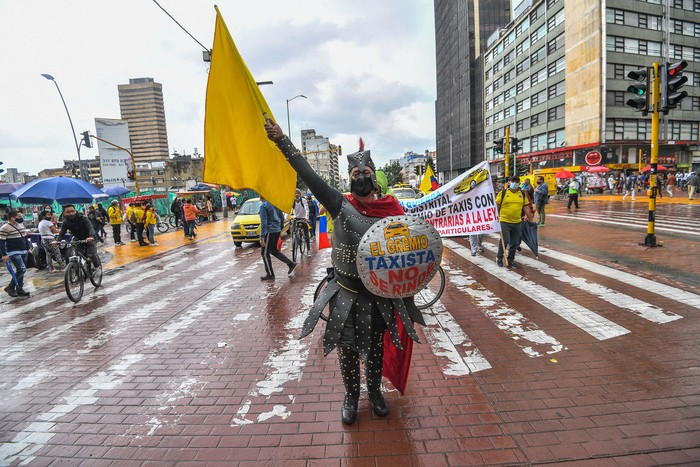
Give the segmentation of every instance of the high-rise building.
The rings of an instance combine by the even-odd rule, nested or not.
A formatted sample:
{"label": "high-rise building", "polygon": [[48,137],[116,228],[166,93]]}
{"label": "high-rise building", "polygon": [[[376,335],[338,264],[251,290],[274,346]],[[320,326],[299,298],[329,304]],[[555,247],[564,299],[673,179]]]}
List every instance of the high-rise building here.
{"label": "high-rise building", "polygon": [[317,135],[314,129],[305,129],[301,131],[302,143],[302,154],[307,160],[316,173],[322,176],[334,186],[340,188],[340,180],[339,165],[338,161],[341,150],[340,146],[333,145],[329,142],[329,138],[321,135]]}
{"label": "high-rise building", "polygon": [[169,159],[169,150],[163,97],[162,84],[154,82],[154,78],[137,78],[129,80],[129,84],[118,85],[121,119],[128,122],[132,153],[133,152],[136,163],[164,162]]}
{"label": "high-rise building", "polygon": [[464,171],[483,159],[483,114],[482,55],[487,47],[487,39],[494,31],[507,25],[511,18],[509,0],[478,0],[456,1],[435,0],[436,62],[437,91],[436,110],[436,138],[437,146],[436,165],[441,179],[447,180]]}
{"label": "high-rise building", "polygon": [[652,64],[686,60],[689,65],[684,74],[689,79],[684,89],[690,94],[661,121],[659,139],[659,162],[684,172],[700,164],[699,128],[700,104],[700,0],[690,0],[540,0],[526,3],[524,9],[516,9],[515,19],[507,28],[496,33],[484,56],[484,106],[486,157],[496,165],[504,156],[494,153],[492,141],[503,138],[507,127],[511,136],[519,139],[522,148],[518,160],[521,164],[535,168],[605,164],[614,169],[639,168],[650,156],[651,114],[645,117],[625,103],[634,96],[626,90],[633,82],[626,77],[629,72],[649,68]]}

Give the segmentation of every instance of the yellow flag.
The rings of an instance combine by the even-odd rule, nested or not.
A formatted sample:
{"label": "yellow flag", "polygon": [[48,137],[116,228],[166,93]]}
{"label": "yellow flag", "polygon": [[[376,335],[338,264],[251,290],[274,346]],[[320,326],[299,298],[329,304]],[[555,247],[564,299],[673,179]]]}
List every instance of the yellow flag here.
{"label": "yellow flag", "polygon": [[425,172],[424,177],[419,188],[421,192],[427,193],[433,190],[433,186],[432,182],[431,177],[436,179],[435,175],[430,164],[426,164],[426,168]]}
{"label": "yellow flag", "polygon": [[271,203],[286,213],[291,210],[296,184],[296,174],[275,144],[268,139],[264,127],[264,114],[275,120],[273,115],[238,50],[217,7],[217,13],[211,63],[208,80],[206,96],[204,134],[204,181],[236,188],[250,188],[260,193]]}

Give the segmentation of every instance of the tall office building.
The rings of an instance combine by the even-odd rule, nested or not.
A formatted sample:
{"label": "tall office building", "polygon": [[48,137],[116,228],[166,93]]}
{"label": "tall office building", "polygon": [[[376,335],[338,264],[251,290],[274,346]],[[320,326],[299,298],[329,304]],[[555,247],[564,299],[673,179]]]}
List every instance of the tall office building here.
{"label": "tall office building", "polygon": [[527,0],[515,13],[515,20],[504,30],[499,32],[484,55],[485,123],[486,157],[495,163],[504,157],[494,153],[492,141],[505,137],[505,129],[509,128],[510,136],[519,138],[522,148],[518,161],[533,168],[606,164],[612,169],[636,169],[650,156],[651,114],[646,117],[625,104],[633,95],[626,90],[633,82],[626,77],[629,72],[650,67],[654,63],[687,61],[689,65],[684,73],[688,80],[684,88],[689,95],[661,121],[659,139],[659,162],[682,171],[697,169],[700,164],[699,128],[700,104],[700,0],[610,0],[602,3],[598,0]]}
{"label": "tall office building", "polygon": [[483,160],[483,104],[482,89],[483,64],[482,55],[487,46],[486,40],[494,31],[507,25],[510,18],[510,0],[469,0],[465,1],[435,0],[436,67],[437,85],[436,115],[437,171],[445,181]]}
{"label": "tall office building", "polygon": [[129,80],[129,84],[118,85],[121,119],[128,122],[131,146],[137,166],[141,163],[163,162],[169,160],[169,153],[162,85],[154,82],[153,78],[138,78]]}
{"label": "tall office building", "polygon": [[316,173],[322,176],[336,187],[340,187],[339,159],[340,147],[330,143],[328,138],[321,135],[317,135],[314,129],[305,129],[301,131],[302,143],[302,154],[307,160]]}

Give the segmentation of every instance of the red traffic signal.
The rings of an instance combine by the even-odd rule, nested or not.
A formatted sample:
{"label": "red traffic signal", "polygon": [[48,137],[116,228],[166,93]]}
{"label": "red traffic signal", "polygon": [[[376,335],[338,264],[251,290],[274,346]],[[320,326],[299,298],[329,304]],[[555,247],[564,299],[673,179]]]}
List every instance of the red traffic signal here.
{"label": "red traffic signal", "polygon": [[676,108],[683,99],[689,95],[686,91],[678,91],[688,81],[688,77],[683,75],[683,70],[689,65],[685,60],[671,64],[667,63],[661,66],[660,101],[660,111],[667,115],[670,109]]}

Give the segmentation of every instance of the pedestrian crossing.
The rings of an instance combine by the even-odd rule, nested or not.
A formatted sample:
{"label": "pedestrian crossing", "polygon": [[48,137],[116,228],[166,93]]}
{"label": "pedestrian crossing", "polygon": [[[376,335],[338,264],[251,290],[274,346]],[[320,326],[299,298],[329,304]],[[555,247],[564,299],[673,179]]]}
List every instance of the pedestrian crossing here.
{"label": "pedestrian crossing", "polygon": [[[182,345],[182,338],[195,332],[213,310],[231,309],[231,302],[236,302],[238,290],[254,286],[259,302],[287,299],[291,309],[282,335],[267,352],[236,413],[231,416],[232,427],[288,418],[295,409],[295,396],[288,386],[303,379],[313,349],[317,348],[325,324],[320,323],[312,337],[299,340],[298,334],[313,299],[313,294],[330,261],[330,250],[318,251],[302,272],[295,272],[297,283],[280,278],[274,286],[261,286],[256,279],[262,267],[257,248],[238,252],[231,261],[231,252],[212,244],[199,256],[178,250],[153,260],[136,274],[127,270],[115,272],[105,284],[76,305],[68,302],[61,290],[50,296],[38,296],[0,314],[0,340],[7,342],[0,349],[0,358],[9,366],[54,347],[72,334],[73,346],[53,354],[41,366],[23,366],[1,389],[19,388],[19,392],[51,380],[54,371],[59,371],[63,360],[54,356],[63,353],[68,359],[85,358],[127,336],[159,313],[160,322],[112,360],[103,373],[95,373],[82,381],[91,389],[69,393],[73,402],[58,403],[34,421],[50,423],[45,426],[31,425],[15,438],[14,446],[0,460],[14,460],[20,448],[32,452],[52,438],[54,418],[99,399],[101,389],[112,389],[128,379],[136,364],[146,365],[150,356]],[[572,334],[580,335],[587,346],[626,336],[634,336],[637,322],[653,326],[669,326],[685,318],[691,308],[700,311],[700,295],[552,249],[541,249],[539,260],[524,254],[517,257],[523,267],[514,270],[498,267],[492,257],[497,247],[489,241],[483,242],[488,256],[472,256],[462,240],[445,239],[446,295],[424,313],[426,326],[419,328],[426,341],[413,351],[433,354],[445,378],[458,378],[500,367],[505,356],[516,352],[533,359],[552,358],[559,352],[576,349],[582,340],[572,341]],[[261,318],[265,308],[257,305],[232,313],[230,329],[220,329],[219,345],[233,353],[246,350],[244,342],[253,324]],[[482,327],[475,333],[464,318],[466,310],[481,313],[493,332],[506,337],[513,344],[512,351],[487,345]],[[185,371],[156,399],[169,400],[179,393],[172,388],[185,388],[187,397],[194,397],[205,384]],[[160,427],[172,422],[155,410],[147,424],[128,433],[157,434]],[[516,291],[530,297],[538,308],[537,314],[512,304],[511,296]],[[39,431],[29,444],[21,444],[31,430]],[[591,298],[602,304],[600,309],[587,305]],[[190,305],[183,304],[183,297],[199,298]],[[76,330],[91,329],[75,341]],[[17,341],[14,336],[31,332],[46,327]],[[642,299],[630,291],[635,289],[645,292]],[[159,296],[159,300],[138,300],[150,296]],[[466,260],[470,268],[456,266]],[[280,403],[280,396],[288,397],[288,403]],[[281,283],[288,288],[280,297]],[[177,287],[178,295],[165,293]],[[87,310],[74,315],[65,314],[76,310]],[[577,294],[566,294],[565,290],[576,290]],[[107,319],[109,325],[95,325]],[[446,300],[459,295],[460,300]]]}
{"label": "pedestrian crossing", "polygon": [[[597,209],[591,205],[587,205],[584,209],[577,210],[574,214],[565,214],[547,213],[547,218],[564,218],[568,220],[573,220],[606,225],[612,225],[639,230],[646,230],[648,226],[648,211],[636,206],[636,209],[627,211],[623,210]],[[700,207],[693,205],[683,207],[674,205],[673,213],[682,212],[682,214],[668,214],[665,210],[657,208],[655,215],[655,231],[681,235],[688,235],[694,237],[700,237]]]}

